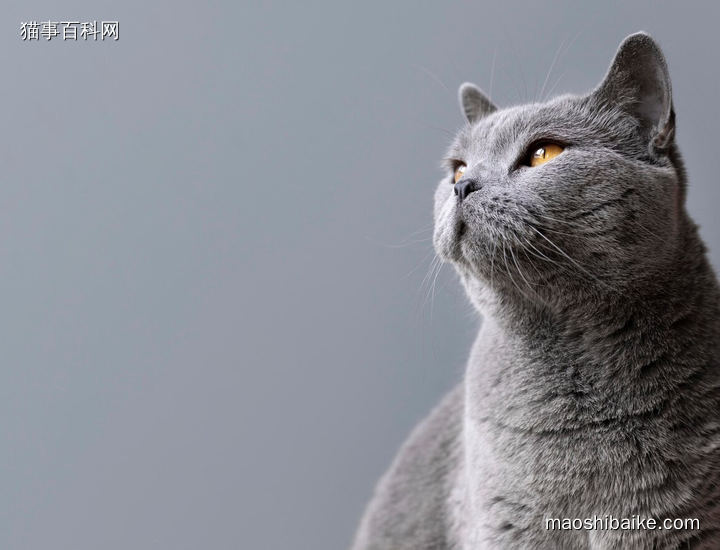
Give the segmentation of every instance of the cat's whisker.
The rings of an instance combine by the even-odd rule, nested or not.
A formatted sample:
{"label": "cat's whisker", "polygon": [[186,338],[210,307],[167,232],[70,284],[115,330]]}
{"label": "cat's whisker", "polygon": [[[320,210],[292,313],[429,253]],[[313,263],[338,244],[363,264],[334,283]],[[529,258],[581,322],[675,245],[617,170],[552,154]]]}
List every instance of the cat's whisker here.
{"label": "cat's whisker", "polygon": [[525,297],[530,303],[535,301],[523,291],[514,279],[510,271],[510,267],[509,267],[507,259],[505,242],[503,241],[502,245],[503,249],[503,256],[505,268],[507,274],[510,280],[515,287],[521,295]]}
{"label": "cat's whisker", "polygon": [[664,240],[664,239],[649,229],[641,223],[636,219],[633,220],[633,224],[651,236],[661,241]]}
{"label": "cat's whisker", "polygon": [[546,102],[547,98],[551,97],[557,86],[565,75],[567,71],[563,71],[548,92],[545,98],[541,100]]}
{"label": "cat's whisker", "polygon": [[519,86],[518,89],[518,95],[520,102],[525,103],[528,101],[528,89],[527,82],[523,70],[523,64],[516,46],[515,42],[512,38],[507,31],[504,31],[505,38],[505,42],[509,45],[512,52],[517,62],[516,65],[520,74],[524,90],[524,97],[519,97]]}
{"label": "cat's whisker", "polygon": [[588,240],[593,241],[596,239],[596,234],[592,232],[587,232],[587,235],[582,232],[578,231],[571,233],[560,231],[541,224],[525,220],[526,224],[530,226],[536,227],[554,233],[574,238],[579,238]]}
{"label": "cat's whisker", "polygon": [[430,319],[432,320],[434,312],[434,308],[435,290],[438,277],[444,265],[444,262],[439,262],[438,267],[434,276],[431,288],[430,309]]}
{"label": "cat's whisker", "polygon": [[493,246],[490,258],[491,259],[490,270],[490,286],[493,287],[494,278],[494,260],[496,252],[497,246],[497,241],[493,239]]}
{"label": "cat's whisker", "polygon": [[510,254],[513,261],[517,269],[518,273],[523,280],[527,286],[529,291],[536,297],[539,302],[545,303],[545,301],[538,293],[533,287],[533,284],[529,282],[529,281],[525,276],[518,262],[511,246],[510,249]]}
{"label": "cat's whisker", "polygon": [[579,263],[568,255],[566,252],[550,239],[539,230],[533,226],[529,226],[558,251],[584,273],[590,277],[597,282],[613,291],[617,292],[617,289],[603,281],[598,278],[585,268]]}
{"label": "cat's whisker", "polygon": [[532,287],[535,283],[530,283],[528,279],[525,277],[524,273],[520,267],[520,266],[514,253],[513,248],[511,245],[509,248],[510,255],[512,260],[515,265],[520,276],[523,280],[528,286],[528,287]]}
{"label": "cat's whisker", "polygon": [[430,129],[441,132],[448,137],[452,138],[455,136],[456,132],[454,132],[448,129],[430,124],[429,124],[425,121],[421,121],[422,125],[427,128]]}
{"label": "cat's whisker", "polygon": [[544,91],[547,84],[548,80],[551,75],[557,61],[560,53],[562,50],[567,39],[563,39],[560,45],[556,50],[541,89],[539,95],[534,98],[534,101],[537,101],[538,97],[542,100]]}
{"label": "cat's whisker", "polygon": [[[541,92],[540,101],[545,102],[550,97],[552,97],[552,95],[557,86],[562,79],[565,74],[565,71],[563,71],[544,97]],[[565,50],[559,55],[563,55],[572,48],[577,39],[582,33],[582,31],[578,31],[572,39],[568,42],[566,46],[560,45]],[[549,71],[548,76],[546,80],[549,79],[550,73],[552,71]],[[564,39],[563,43],[566,41]],[[554,61],[553,64],[554,67]]]}
{"label": "cat's whisker", "polygon": [[425,243],[432,240],[434,237],[428,237],[423,239],[414,239],[405,241],[401,243],[393,244],[389,243],[384,245],[388,248],[402,248],[416,244]]}
{"label": "cat's whisker", "polygon": [[489,93],[489,97],[492,101],[492,97],[494,78],[495,68],[497,53],[497,46],[494,51],[493,56],[491,68],[490,81]]}
{"label": "cat's whisker", "polygon": [[585,224],[581,224],[565,220],[556,219],[536,212],[531,213],[533,218],[542,218],[565,227],[571,230],[576,230],[571,233],[567,233],[560,231],[540,222],[536,219],[524,220],[527,224],[531,224],[538,228],[573,237],[576,237],[588,239],[595,239],[603,231],[596,231],[588,230],[588,226]]}
{"label": "cat's whisker", "polygon": [[530,215],[534,218],[541,218],[560,224],[580,229],[587,230],[588,226],[580,223],[565,219],[560,219],[556,218],[534,211],[529,211]]}
{"label": "cat's whisker", "polygon": [[412,236],[424,233],[427,231],[431,231],[434,229],[434,225],[435,224],[431,223],[409,234],[409,236]]}
{"label": "cat's whisker", "polygon": [[575,273],[572,269],[565,264],[556,261],[550,258],[540,250],[536,247],[529,241],[525,239],[523,239],[527,245],[533,249],[525,248],[526,257],[528,253],[537,258],[544,261],[554,265],[556,268],[568,273]]}
{"label": "cat's whisker", "polygon": [[424,295],[422,302],[422,308],[426,305],[431,296],[431,292],[434,292],[433,289],[434,282],[443,265],[442,261],[436,254],[427,273],[422,283],[421,288],[425,288],[423,293]]}
{"label": "cat's whisker", "polygon": [[429,250],[413,269],[404,276],[404,278],[410,277],[413,273],[415,273],[424,262],[428,259],[431,254],[435,254],[435,253],[434,249]]}
{"label": "cat's whisker", "polygon": [[[547,243],[549,243],[552,248],[547,249],[559,253],[568,260],[576,267],[582,271],[582,272],[592,276],[581,263],[574,259],[570,256],[555,242],[548,237],[537,227],[531,225],[527,225],[532,229]],[[538,241],[538,245],[547,247],[547,244]]]}
{"label": "cat's whisker", "polygon": [[531,242],[526,239],[522,239],[526,242],[526,244],[533,248],[535,252],[528,250],[532,254],[540,259],[544,260],[555,265],[562,266],[562,264],[560,264],[554,260],[550,258],[537,248]]}
{"label": "cat's whisker", "polygon": [[535,272],[538,276],[542,276],[541,272],[535,264],[535,263],[529,255],[527,247],[522,244],[524,243],[518,243],[521,251],[525,257],[526,262]]}
{"label": "cat's whisker", "polygon": [[437,263],[439,259],[437,255],[434,250],[430,252],[433,253],[433,257],[429,266],[426,274],[421,282],[420,289],[424,291],[426,284],[428,284]]}
{"label": "cat's whisker", "polygon": [[[572,233],[566,233],[532,221],[525,220],[527,224],[532,224],[543,229],[556,233],[578,238],[582,238],[590,240],[596,238],[599,232],[595,231],[588,231],[588,226],[584,224],[580,224],[569,220],[561,220],[533,211],[532,216],[536,218],[543,218],[558,224],[566,226],[571,229],[579,229]],[[658,240],[663,240],[663,238],[652,231],[645,226],[635,218],[632,223],[640,229],[644,231],[649,235]]]}
{"label": "cat's whisker", "polygon": [[432,249],[433,256],[426,273],[421,282],[418,290],[420,295],[417,307],[417,313],[420,314],[426,304],[429,286],[428,286],[433,274],[439,259]]}
{"label": "cat's whisker", "polygon": [[418,64],[414,64],[413,67],[419,69],[423,72],[439,85],[449,94],[454,97],[454,94],[436,74],[431,71],[427,67]]}
{"label": "cat's whisker", "polygon": [[418,236],[433,230],[433,224],[422,228],[409,234],[398,243],[384,242],[376,239],[369,236],[365,236],[365,239],[375,244],[389,248],[401,248],[415,244],[423,243],[432,240],[432,234],[428,237],[415,239],[412,237]]}

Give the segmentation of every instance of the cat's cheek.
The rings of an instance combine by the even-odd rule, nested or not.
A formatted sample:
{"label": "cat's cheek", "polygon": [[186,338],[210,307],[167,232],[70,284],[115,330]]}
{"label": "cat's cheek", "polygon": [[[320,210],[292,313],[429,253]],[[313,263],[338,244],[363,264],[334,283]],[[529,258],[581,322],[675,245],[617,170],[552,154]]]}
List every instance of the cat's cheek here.
{"label": "cat's cheek", "polygon": [[457,264],[467,262],[467,258],[464,253],[465,234],[467,227],[459,214],[457,206],[457,201],[452,198],[437,206],[435,220],[435,226],[433,238],[434,246],[441,259]]}

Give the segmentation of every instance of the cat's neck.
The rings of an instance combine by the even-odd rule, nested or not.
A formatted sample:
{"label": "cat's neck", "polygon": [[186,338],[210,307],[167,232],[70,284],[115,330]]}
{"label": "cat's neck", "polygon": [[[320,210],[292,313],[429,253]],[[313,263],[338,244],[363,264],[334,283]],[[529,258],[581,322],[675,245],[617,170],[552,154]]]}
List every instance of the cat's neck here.
{"label": "cat's neck", "polygon": [[[466,381],[470,395],[477,394],[478,386],[502,383],[497,405],[501,408],[514,407],[534,391],[539,403],[564,393],[572,406],[582,406],[592,417],[620,415],[653,407],[678,391],[692,391],[691,383],[707,375],[710,364],[717,360],[720,340],[720,295],[714,273],[705,256],[704,249],[694,228],[683,240],[673,263],[662,276],[632,292],[617,293],[601,288],[581,294],[559,293],[553,308],[533,300],[519,292],[497,295],[487,290],[482,300],[485,320],[471,357]],[[481,389],[482,399],[489,399]]]}
{"label": "cat's neck", "polygon": [[519,285],[506,284],[495,290],[486,287],[484,291],[482,312],[485,317],[493,317],[501,329],[517,338],[538,344],[547,339],[557,342],[565,341],[577,345],[576,337],[584,333],[606,334],[618,331],[631,320],[636,324],[651,324],[658,334],[675,331],[674,324],[680,316],[688,322],[689,317],[710,321],[720,308],[720,289],[695,225],[689,222],[672,255],[660,269],[643,279],[641,275],[636,276],[631,287],[617,289],[608,284],[587,278],[583,280],[580,272],[574,287],[548,289],[544,300]]}

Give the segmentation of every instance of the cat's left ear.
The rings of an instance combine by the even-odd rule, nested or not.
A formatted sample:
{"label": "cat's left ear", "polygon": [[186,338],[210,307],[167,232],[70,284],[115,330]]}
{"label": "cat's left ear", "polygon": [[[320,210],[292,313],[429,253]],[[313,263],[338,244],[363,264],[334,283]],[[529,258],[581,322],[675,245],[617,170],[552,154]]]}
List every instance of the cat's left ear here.
{"label": "cat's left ear", "polygon": [[466,82],[460,86],[458,93],[459,103],[468,122],[472,123],[489,114],[498,109],[492,102],[476,85]]}
{"label": "cat's left ear", "polygon": [[603,81],[591,94],[594,98],[610,106],[618,106],[627,111],[639,121],[642,129],[649,140],[656,149],[663,150],[668,148],[672,142],[675,128],[675,119],[672,101],[671,83],[665,58],[656,42],[647,33],[639,32],[628,37],[622,42]]}

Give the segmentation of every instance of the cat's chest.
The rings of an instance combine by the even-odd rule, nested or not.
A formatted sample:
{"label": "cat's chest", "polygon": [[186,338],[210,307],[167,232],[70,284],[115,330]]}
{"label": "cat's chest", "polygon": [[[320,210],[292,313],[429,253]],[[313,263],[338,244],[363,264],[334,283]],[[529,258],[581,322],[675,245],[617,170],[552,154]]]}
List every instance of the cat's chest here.
{"label": "cat's chest", "polygon": [[[717,434],[718,406],[699,408],[698,400],[661,390],[656,394],[638,390],[620,379],[607,377],[605,386],[597,382],[602,362],[591,364],[573,360],[549,347],[528,350],[504,337],[491,322],[480,333],[472,350],[466,374],[462,440],[464,461],[458,484],[462,505],[458,510],[468,541],[503,540],[508,544],[488,548],[518,547],[511,538],[521,532],[536,538],[527,547],[562,547],[544,527],[547,518],[628,517],[681,517],[689,502],[696,509],[715,497],[715,487],[720,486],[720,456],[708,434]],[[565,532],[563,541],[573,540],[570,548],[604,548],[605,538],[592,540],[584,530],[577,540]]]}
{"label": "cat's chest", "polygon": [[486,352],[474,353],[467,372],[463,438],[467,470],[478,493],[487,492],[490,499],[498,492],[522,494],[531,506],[542,504],[543,509],[569,507],[577,512],[582,509],[590,511],[626,499],[627,495],[655,483],[667,476],[670,458],[682,444],[680,435],[670,433],[666,421],[651,416],[608,418],[604,404],[592,411],[578,394],[572,373],[562,372],[553,379],[553,369],[543,369],[535,357],[509,354],[506,346],[492,341]]}
{"label": "cat's chest", "polygon": [[572,532],[549,532],[545,523],[554,518],[630,517],[636,514],[654,517],[653,504],[669,510],[688,497],[685,488],[669,483],[673,475],[668,465],[658,460],[649,461],[640,454],[631,436],[606,433],[527,433],[488,422],[464,426],[465,461],[461,476],[465,499],[461,512],[465,540],[470,542],[469,548],[545,547],[583,549],[615,548],[612,543],[606,547],[602,539],[594,540],[587,530]]}
{"label": "cat's chest", "polygon": [[[460,478],[465,499],[459,513],[464,519],[465,539],[472,542],[468,549],[521,547],[591,549],[633,547],[618,543],[613,533],[582,530],[574,532],[550,532],[545,525],[552,518],[634,517],[683,517],[688,514],[688,502],[695,511],[714,494],[707,488],[717,486],[720,464],[706,453],[702,456],[688,449],[697,447],[683,431],[670,435],[655,418],[636,423],[600,423],[574,428],[563,427],[559,421],[554,427],[549,420],[553,414],[563,414],[561,405],[508,415],[494,398],[490,403],[504,412],[497,415],[491,406],[473,404],[472,400],[466,401],[463,432],[464,461]],[[714,478],[716,482],[699,482]]]}

